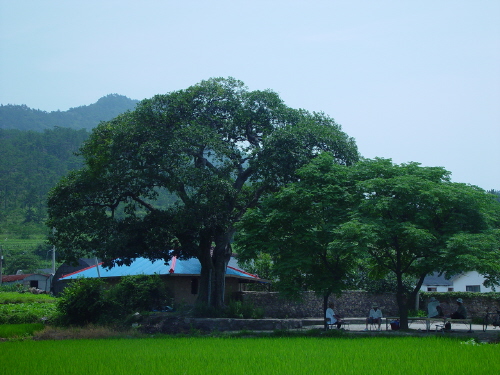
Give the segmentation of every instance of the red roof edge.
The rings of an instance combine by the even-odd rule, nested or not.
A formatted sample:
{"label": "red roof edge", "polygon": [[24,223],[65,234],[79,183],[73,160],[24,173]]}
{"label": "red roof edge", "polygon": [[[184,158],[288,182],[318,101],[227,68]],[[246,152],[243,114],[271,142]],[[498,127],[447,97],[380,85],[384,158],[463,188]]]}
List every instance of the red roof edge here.
{"label": "red roof edge", "polygon": [[170,275],[171,274],[175,272],[175,269],[177,258],[178,257],[174,256],[171,259],[171,266],[169,270]]}
{"label": "red roof edge", "polygon": [[237,268],[230,266],[226,266],[229,268],[238,272],[240,272],[244,274],[248,275],[252,277],[259,278],[258,275],[252,274]]}
{"label": "red roof edge", "polygon": [[95,267],[103,264],[103,262],[101,262],[96,265],[94,265],[80,269],[71,273],[66,274],[62,275],[59,279],[76,274],[81,272]]}

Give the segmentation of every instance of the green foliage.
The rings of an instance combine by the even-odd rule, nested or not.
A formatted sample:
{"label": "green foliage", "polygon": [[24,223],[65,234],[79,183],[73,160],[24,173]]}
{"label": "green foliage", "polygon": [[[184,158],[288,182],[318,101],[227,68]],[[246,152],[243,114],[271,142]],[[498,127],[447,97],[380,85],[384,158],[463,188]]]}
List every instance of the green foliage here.
{"label": "green foliage", "polygon": [[36,323],[42,321],[51,321],[56,313],[56,302],[55,298],[45,295],[36,295],[27,293],[7,292],[2,292],[0,295],[0,324],[9,324]]}
{"label": "green foliage", "polygon": [[147,276],[142,275],[125,277],[117,285],[111,286],[107,285],[102,279],[78,279],[65,288],[58,299],[57,306],[58,312],[57,323],[61,325],[77,325],[118,323],[124,322],[129,314],[146,311],[161,310],[172,300],[170,293],[158,275]]}
{"label": "green foliage", "polygon": [[19,304],[12,304],[0,305],[0,324],[10,324],[31,323],[40,322],[44,318],[49,321],[52,319],[56,312],[56,306],[53,304],[25,303]]}
{"label": "green foliage", "polygon": [[4,284],[0,285],[0,295],[1,297],[3,293],[1,292],[18,292],[18,284]]}
{"label": "green foliage", "polygon": [[170,306],[173,299],[171,293],[162,281],[159,275],[139,275],[137,276],[130,276],[122,277],[119,284],[115,285],[107,291],[106,297],[114,307],[116,317],[122,316],[133,312],[150,311],[156,310],[160,311],[165,309],[166,306]]}
{"label": "green foliage", "polygon": [[[320,151],[331,151],[337,163],[349,165],[357,161],[359,156],[354,140],[346,135],[333,119],[322,113],[312,113],[287,107],[275,92],[269,91],[249,91],[242,82],[232,78],[212,78],[185,89],[141,101],[134,111],[125,113],[96,127],[81,150],[84,161],[84,167],[62,179],[49,196],[49,218],[47,225],[58,230],[49,240],[63,251],[65,260],[74,260],[92,254],[104,259],[107,265],[119,262],[127,262],[139,256],[168,261],[172,255],[182,258],[197,257],[202,265],[202,270],[198,300],[219,309],[223,308],[224,284],[226,263],[231,251],[231,242],[235,231],[234,224],[248,208],[257,205],[261,196],[297,179],[295,170],[317,156]],[[166,207],[158,203],[159,190],[170,193],[174,204]]]}
{"label": "green foliage", "polygon": [[81,166],[81,157],[74,154],[89,135],[84,129],[79,131],[62,128],[55,128],[41,133],[26,131],[0,129],[0,149],[2,149],[2,156],[0,160],[0,230],[6,237],[13,238],[31,237],[35,234],[46,235],[47,229],[43,224],[46,217],[46,206],[47,194],[60,178],[71,170]]}
{"label": "green foliage", "polygon": [[420,300],[424,301],[428,300],[430,297],[434,297],[439,300],[450,300],[455,301],[459,298],[466,300],[470,299],[473,300],[478,298],[500,302],[500,292],[489,292],[485,293],[469,292],[446,292],[445,294],[438,292],[420,292]]}
{"label": "green foliage", "polygon": [[[274,275],[273,270],[273,263],[270,254],[265,253],[261,252],[256,255],[256,258],[243,260],[239,262],[240,266],[249,273],[257,275],[261,279],[269,280],[269,283],[251,283],[246,285],[246,290],[253,291],[274,291],[274,285],[278,280],[277,276]],[[235,253],[239,252],[236,248]]]}
{"label": "green foliage", "polygon": [[[324,295],[341,288],[356,279],[356,273],[360,266],[366,268],[367,275],[374,279],[386,279],[389,275],[395,282],[397,300],[402,327],[405,328],[409,302],[414,301],[425,276],[433,272],[459,272],[475,270],[486,276],[489,283],[500,285],[500,204],[494,196],[475,186],[450,182],[449,173],[442,168],[422,167],[417,163],[396,165],[386,159],[363,160],[351,167],[336,164],[331,154],[323,153],[297,172],[300,181],[284,187],[277,193],[264,199],[261,206],[246,213],[240,224],[237,240],[240,256],[244,259],[254,258],[262,251],[272,256],[274,270],[279,276],[279,286],[288,292],[295,292],[306,287]],[[410,279],[417,280],[410,292],[404,282]]]}
{"label": "green foliage", "polygon": [[106,121],[134,107],[137,102],[118,95],[114,94],[101,98],[96,104],[74,108],[64,112],[57,111],[49,113],[24,106],[8,105],[0,105],[0,233],[11,238],[31,238],[35,235],[46,235],[47,229],[43,224],[46,217],[46,203],[48,191],[65,175],[71,170],[82,167],[82,158],[76,152],[88,136],[87,130],[94,128],[101,121]]}
{"label": "green foliage", "polygon": [[[40,294],[22,293],[12,290],[8,291],[2,292],[0,294],[0,304],[9,304],[30,303],[34,302],[39,303],[54,303],[57,301],[56,298],[46,294]],[[11,289],[6,287],[5,289]]]}
{"label": "green foliage", "polygon": [[228,318],[251,319],[262,319],[264,315],[264,310],[261,308],[255,308],[253,304],[248,302],[244,302],[235,300],[229,301],[229,303],[224,314]]}
{"label": "green foliage", "polygon": [[223,314],[220,310],[216,308],[205,303],[196,303],[192,312],[194,317],[213,318],[221,317]]}
{"label": "green foliage", "polygon": [[[318,155],[313,165],[305,166],[297,172],[300,181],[283,187],[278,193],[264,197],[259,207],[248,211],[238,225],[238,234],[236,238],[239,254],[242,260],[258,259],[266,254],[272,258],[273,274],[278,280],[275,284],[279,291],[290,297],[296,297],[303,290],[313,290],[323,296],[333,293],[339,293],[344,290],[353,276],[361,256],[356,242],[350,240],[346,234],[341,233],[343,223],[347,221],[349,202],[346,187],[349,183],[347,174],[341,166],[335,163],[334,158],[325,158]],[[326,175],[325,171],[331,167],[337,174]]]}
{"label": "green foliage", "polygon": [[[388,274],[381,278],[376,278],[371,275],[371,269],[373,269],[373,264],[366,262],[361,262],[356,271],[352,274],[351,279],[347,282],[346,289],[351,290],[364,290],[372,294],[392,293],[396,293],[397,289],[397,280],[395,274]],[[410,276],[405,276],[402,280],[405,293],[409,294],[413,289],[415,285],[415,278]]]}
{"label": "green foliage", "polygon": [[[20,269],[24,274],[35,273],[49,273],[46,271],[40,271],[43,270],[52,269],[52,246],[45,243],[43,238],[36,238],[28,240],[9,239],[2,244],[1,245],[4,258],[3,265],[3,275],[14,275]],[[56,268],[58,264],[56,261]]]}
{"label": "green foliage", "polygon": [[105,298],[105,283],[100,279],[86,279],[82,278],[75,281],[65,288],[63,292],[59,297],[57,303],[57,308],[58,312],[57,323],[63,325],[82,325],[99,322],[103,312],[109,310],[111,304]]}
{"label": "green foliage", "polygon": [[414,310],[410,309],[408,312],[408,316],[411,317],[427,317],[428,315],[427,311],[421,310]]}

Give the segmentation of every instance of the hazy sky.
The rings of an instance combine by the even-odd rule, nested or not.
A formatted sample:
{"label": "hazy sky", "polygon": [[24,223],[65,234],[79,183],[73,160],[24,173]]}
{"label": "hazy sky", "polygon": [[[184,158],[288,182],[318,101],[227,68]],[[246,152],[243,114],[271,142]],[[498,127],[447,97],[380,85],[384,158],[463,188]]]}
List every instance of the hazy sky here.
{"label": "hazy sky", "polygon": [[184,88],[210,77],[234,77],[243,81],[252,90],[272,88],[291,107],[325,112],[342,125],[344,132],[355,138],[362,156],[391,158],[397,163],[415,161],[427,166],[442,166],[451,171],[453,181],[474,184],[486,189],[500,190],[500,0],[432,0],[410,1],[309,0],[305,1],[281,0],[142,1],[0,0],[0,104],[23,104],[46,111],[63,110],[96,102],[102,96],[115,92],[133,99],[142,99]]}

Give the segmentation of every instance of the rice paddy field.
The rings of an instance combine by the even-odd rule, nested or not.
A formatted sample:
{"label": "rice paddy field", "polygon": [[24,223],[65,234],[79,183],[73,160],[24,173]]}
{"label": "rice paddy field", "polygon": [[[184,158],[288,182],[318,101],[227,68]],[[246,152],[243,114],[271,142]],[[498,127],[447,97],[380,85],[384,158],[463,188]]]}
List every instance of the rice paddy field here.
{"label": "rice paddy field", "polygon": [[372,338],[324,338],[298,337],[286,338],[162,337],[160,338],[41,341],[11,341],[0,343],[0,373],[30,374],[35,372],[39,375],[101,374],[106,375],[135,374],[187,374],[194,375],[219,374],[243,375],[304,374],[452,374],[500,374],[500,345],[488,344],[478,344],[473,341],[462,341],[454,339],[432,337]]}
{"label": "rice paddy field", "polygon": [[40,331],[44,329],[44,325],[41,323],[30,323],[26,324],[0,324],[0,338],[24,337],[32,336],[36,331]]}

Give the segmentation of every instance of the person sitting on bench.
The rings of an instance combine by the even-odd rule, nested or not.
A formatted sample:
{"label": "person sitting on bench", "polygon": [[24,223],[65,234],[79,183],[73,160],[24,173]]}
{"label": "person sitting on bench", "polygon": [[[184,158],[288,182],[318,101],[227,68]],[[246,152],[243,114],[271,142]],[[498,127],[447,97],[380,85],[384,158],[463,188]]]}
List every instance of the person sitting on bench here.
{"label": "person sitting on bench", "polygon": [[458,306],[457,311],[451,314],[450,317],[452,319],[467,319],[467,311],[464,305],[463,304],[463,300],[460,298],[458,298],[457,301]]}
{"label": "person sitting on bench", "polygon": [[340,329],[342,324],[341,317],[335,313],[334,308],[334,304],[335,303],[331,302],[327,305],[330,306],[327,308],[325,316],[327,320],[327,324],[330,325],[334,325],[336,324],[338,329]]}
{"label": "person sitting on bench", "polygon": [[369,330],[368,329],[368,324],[378,324],[378,331],[380,331],[381,327],[382,313],[380,309],[378,309],[378,305],[374,303],[372,306],[372,308],[369,313],[369,317],[366,320],[366,326],[365,331]]}
{"label": "person sitting on bench", "polygon": [[442,317],[443,315],[442,310],[440,306],[440,301],[438,301],[435,297],[431,297],[429,300],[428,307],[428,317],[431,318],[435,318]]}

